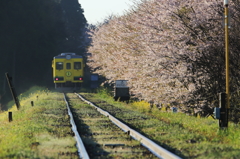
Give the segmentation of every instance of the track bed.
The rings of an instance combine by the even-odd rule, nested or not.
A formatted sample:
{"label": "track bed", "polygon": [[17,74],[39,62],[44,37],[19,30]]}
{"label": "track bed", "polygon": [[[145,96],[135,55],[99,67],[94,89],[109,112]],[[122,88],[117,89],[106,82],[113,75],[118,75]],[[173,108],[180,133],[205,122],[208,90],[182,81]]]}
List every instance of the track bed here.
{"label": "track bed", "polygon": [[93,107],[80,100],[76,95],[72,94],[67,94],[68,98],[74,118],[76,124],[78,128],[78,131],[84,144],[90,158],[158,158],[148,150],[148,149],[144,147],[137,141],[133,139],[126,133],[114,124],[105,116],[101,114]]}

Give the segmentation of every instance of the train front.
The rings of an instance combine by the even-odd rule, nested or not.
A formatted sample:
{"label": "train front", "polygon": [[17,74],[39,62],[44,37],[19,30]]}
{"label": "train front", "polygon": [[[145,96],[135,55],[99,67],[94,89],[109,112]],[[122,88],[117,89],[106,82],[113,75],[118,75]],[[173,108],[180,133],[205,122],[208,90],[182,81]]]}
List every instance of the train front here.
{"label": "train front", "polygon": [[52,62],[53,74],[53,82],[54,80],[56,90],[63,91],[75,91],[80,90],[81,86],[82,87],[84,72],[84,65],[82,56],[77,55],[74,53],[62,53],[59,55],[54,57]]}

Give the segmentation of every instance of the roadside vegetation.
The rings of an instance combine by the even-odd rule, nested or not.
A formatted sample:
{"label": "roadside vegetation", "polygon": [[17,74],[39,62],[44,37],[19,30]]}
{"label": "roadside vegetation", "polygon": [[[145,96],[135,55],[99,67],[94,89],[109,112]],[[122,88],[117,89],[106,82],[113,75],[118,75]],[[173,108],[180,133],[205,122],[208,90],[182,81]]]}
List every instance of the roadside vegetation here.
{"label": "roadside vegetation", "polygon": [[[240,134],[239,136],[240,129],[238,124],[230,123],[228,130],[219,130],[218,121],[210,117],[206,118],[190,116],[180,112],[175,113],[165,108],[158,109],[155,104],[151,107],[149,103],[144,101],[132,101],[128,104],[123,102],[114,101],[112,97],[105,89],[101,89],[98,93],[81,93],[83,96],[92,101],[102,108],[108,111],[131,127],[170,151],[184,158],[194,158],[198,159],[207,158],[222,158],[231,159],[240,157]],[[20,98],[21,109],[17,110],[15,106],[8,110],[13,113],[13,122],[8,122],[8,112],[0,112],[0,158],[78,158],[75,139],[74,140],[69,120],[63,99],[62,94],[43,89],[39,91],[35,91],[27,96]],[[83,106],[84,108],[90,106],[78,103],[76,98],[72,103],[76,104],[75,108]],[[96,132],[103,132],[100,127]],[[31,101],[34,101],[34,106],[31,105]]]}
{"label": "roadside vegetation", "polygon": [[[118,119],[126,118],[128,115],[128,120],[124,121],[125,122],[132,127],[136,129],[149,138],[165,148],[180,156],[184,158],[200,158],[198,159],[207,158],[209,159],[214,158],[240,158],[240,142],[239,144],[240,134],[239,136],[240,129],[239,125],[229,122],[229,129],[219,129],[218,120],[213,119],[211,116],[207,117],[198,117],[187,115],[184,113],[179,112],[175,113],[171,110],[167,110],[164,108],[159,109],[154,105],[152,108],[149,103],[144,101],[133,101],[128,104],[120,102],[115,102],[112,97],[107,92],[100,90],[101,93],[93,94],[83,94],[86,98],[92,101],[104,109],[115,115]],[[112,111],[110,106],[104,106],[107,104],[105,102],[114,106],[114,110]],[[99,99],[106,101],[104,102],[100,102]]]}
{"label": "roadside vegetation", "polygon": [[[61,94],[48,91],[49,90],[42,90],[36,91],[33,87],[33,90],[28,90],[33,93],[27,92],[28,95],[20,95],[20,102],[21,106],[20,110],[16,110],[15,104],[10,110],[6,111],[0,113],[0,158],[78,158],[77,149],[75,145],[76,144],[71,128],[68,115],[66,109],[65,103]],[[11,111],[13,115],[13,121],[11,122],[8,121],[8,111]],[[33,107],[31,101],[35,102]]]}

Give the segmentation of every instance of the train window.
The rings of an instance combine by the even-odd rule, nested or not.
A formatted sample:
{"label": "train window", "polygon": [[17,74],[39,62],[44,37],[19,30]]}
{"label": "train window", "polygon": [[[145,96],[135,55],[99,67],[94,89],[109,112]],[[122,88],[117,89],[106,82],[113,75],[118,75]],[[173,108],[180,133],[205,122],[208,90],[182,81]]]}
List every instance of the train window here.
{"label": "train window", "polygon": [[66,69],[71,69],[71,63],[66,63]]}
{"label": "train window", "polygon": [[56,62],[56,69],[58,70],[62,70],[63,68],[63,62]]}
{"label": "train window", "polygon": [[76,70],[81,69],[81,62],[74,62],[74,69],[78,69]]}

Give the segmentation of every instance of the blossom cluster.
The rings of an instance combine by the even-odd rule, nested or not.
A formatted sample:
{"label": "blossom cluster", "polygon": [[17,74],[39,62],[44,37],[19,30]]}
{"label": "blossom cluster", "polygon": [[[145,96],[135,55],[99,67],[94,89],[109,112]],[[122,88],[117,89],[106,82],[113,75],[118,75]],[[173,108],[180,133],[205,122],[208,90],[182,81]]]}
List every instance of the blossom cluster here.
{"label": "blossom cluster", "polygon": [[[131,88],[131,93],[139,98],[148,101],[152,101],[159,106],[164,105],[173,105],[186,112],[190,109],[196,112],[211,113],[212,109],[218,102],[218,92],[225,92],[225,73],[224,38],[223,15],[224,10],[222,3],[217,0],[206,1],[204,0],[168,0],[164,1],[160,0],[142,0],[140,3],[135,1],[135,5],[122,16],[113,16],[107,23],[102,25],[96,29],[92,30],[92,45],[88,50],[92,55],[88,60],[88,64],[96,74],[98,73],[106,78],[108,83],[112,83],[117,79],[128,80]],[[230,5],[232,13],[232,20],[233,32],[230,41],[232,48],[231,56],[238,58],[239,49],[236,45],[239,31],[237,26],[239,22],[239,3]],[[238,73],[239,61],[234,61],[231,65],[232,69],[231,74],[234,75],[232,90],[235,91],[238,89],[239,77]],[[236,44],[231,42],[235,40]]]}

